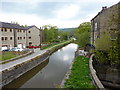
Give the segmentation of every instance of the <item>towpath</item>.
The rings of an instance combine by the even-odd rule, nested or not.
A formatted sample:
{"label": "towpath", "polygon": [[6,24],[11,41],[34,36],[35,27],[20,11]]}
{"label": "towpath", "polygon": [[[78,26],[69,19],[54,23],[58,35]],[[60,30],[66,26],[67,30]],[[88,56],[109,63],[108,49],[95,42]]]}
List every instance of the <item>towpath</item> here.
{"label": "towpath", "polygon": [[12,61],[7,63],[3,64],[0,65],[0,72],[6,70],[4,69],[8,69],[17,65],[18,64],[25,62],[33,58],[43,54],[44,53],[49,49],[42,50],[38,49],[34,49],[34,53],[25,57]]}

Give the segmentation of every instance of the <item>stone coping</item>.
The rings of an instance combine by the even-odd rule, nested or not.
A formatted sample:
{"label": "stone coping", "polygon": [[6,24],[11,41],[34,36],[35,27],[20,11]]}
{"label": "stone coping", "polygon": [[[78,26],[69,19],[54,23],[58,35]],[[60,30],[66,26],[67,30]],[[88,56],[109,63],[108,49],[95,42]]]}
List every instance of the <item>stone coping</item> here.
{"label": "stone coping", "polygon": [[104,87],[97,76],[96,73],[95,69],[94,69],[92,64],[93,60],[92,59],[94,55],[93,53],[90,57],[89,64],[90,73],[93,83],[97,88],[102,89],[106,89]]}

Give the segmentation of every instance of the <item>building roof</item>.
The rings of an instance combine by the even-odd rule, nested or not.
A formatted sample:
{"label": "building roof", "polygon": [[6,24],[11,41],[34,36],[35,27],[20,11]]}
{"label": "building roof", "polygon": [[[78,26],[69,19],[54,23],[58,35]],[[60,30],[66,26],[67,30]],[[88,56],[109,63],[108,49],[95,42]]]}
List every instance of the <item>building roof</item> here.
{"label": "building roof", "polygon": [[29,29],[33,27],[37,27],[35,25],[24,27],[27,29]]}
{"label": "building roof", "polygon": [[12,29],[14,27],[9,24],[10,23],[1,22],[0,23],[0,28],[11,28]]}
{"label": "building roof", "polygon": [[[37,28],[35,25],[25,27],[23,26],[17,25],[19,24],[8,23],[4,22],[0,22],[0,28],[5,28],[18,29],[27,30],[33,27],[36,27]],[[39,29],[40,28],[38,28],[38,29]]]}
{"label": "building roof", "polygon": [[17,24],[11,24],[14,28],[15,29],[21,29],[25,30],[26,28]]}

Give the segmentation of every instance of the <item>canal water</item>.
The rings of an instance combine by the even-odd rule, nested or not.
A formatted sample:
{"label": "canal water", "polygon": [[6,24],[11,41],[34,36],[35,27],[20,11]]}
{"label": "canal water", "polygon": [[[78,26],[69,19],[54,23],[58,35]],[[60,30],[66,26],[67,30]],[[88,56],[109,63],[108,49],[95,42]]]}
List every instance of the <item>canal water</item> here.
{"label": "canal water", "polygon": [[74,59],[75,55],[75,51],[76,51],[78,47],[77,44],[72,43],[60,49],[55,52],[44,62],[28,72],[23,75],[9,84],[4,87],[5,88],[55,88],[59,87],[59,86],[61,83],[65,75],[71,64]]}

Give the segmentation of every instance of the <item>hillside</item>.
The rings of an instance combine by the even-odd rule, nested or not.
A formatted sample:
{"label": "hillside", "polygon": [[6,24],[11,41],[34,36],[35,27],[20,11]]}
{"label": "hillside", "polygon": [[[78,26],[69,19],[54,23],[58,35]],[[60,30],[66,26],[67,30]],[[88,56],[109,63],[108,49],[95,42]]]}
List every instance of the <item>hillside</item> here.
{"label": "hillside", "polygon": [[75,29],[76,28],[58,28],[59,31],[69,32]]}

